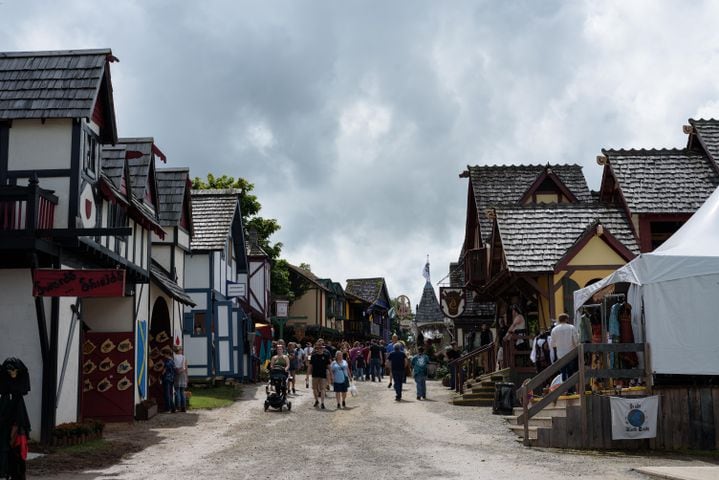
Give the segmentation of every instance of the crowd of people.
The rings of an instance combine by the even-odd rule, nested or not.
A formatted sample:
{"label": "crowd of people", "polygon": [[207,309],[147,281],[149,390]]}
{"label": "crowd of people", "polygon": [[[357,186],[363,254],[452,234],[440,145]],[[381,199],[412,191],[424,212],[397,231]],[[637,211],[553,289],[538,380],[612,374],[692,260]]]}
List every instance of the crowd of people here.
{"label": "crowd of people", "polygon": [[267,368],[285,368],[288,378],[288,391],[296,394],[297,375],[304,370],[305,376],[305,388],[312,389],[315,408],[324,409],[330,390],[334,393],[337,410],[346,409],[347,393],[357,389],[352,382],[383,382],[388,378],[387,388],[394,387],[395,401],[402,401],[403,386],[407,381],[408,371],[415,381],[417,400],[426,400],[426,381],[430,359],[423,346],[419,346],[410,358],[408,346],[394,334],[390,342],[374,339],[367,342],[356,341],[352,344],[346,341],[339,342],[336,347],[330,340],[318,339],[315,343],[305,342],[304,346],[295,342],[284,343],[283,339],[272,343],[272,355]]}

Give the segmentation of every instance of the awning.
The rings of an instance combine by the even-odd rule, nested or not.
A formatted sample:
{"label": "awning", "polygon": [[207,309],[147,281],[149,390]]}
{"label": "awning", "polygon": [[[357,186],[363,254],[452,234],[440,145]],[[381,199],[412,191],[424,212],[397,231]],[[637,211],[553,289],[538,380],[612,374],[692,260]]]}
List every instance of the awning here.
{"label": "awning", "polygon": [[176,282],[170,278],[168,273],[154,261],[153,261],[150,268],[150,274],[151,278],[162,290],[180,303],[190,306],[195,306],[196,304],[192,300]]}

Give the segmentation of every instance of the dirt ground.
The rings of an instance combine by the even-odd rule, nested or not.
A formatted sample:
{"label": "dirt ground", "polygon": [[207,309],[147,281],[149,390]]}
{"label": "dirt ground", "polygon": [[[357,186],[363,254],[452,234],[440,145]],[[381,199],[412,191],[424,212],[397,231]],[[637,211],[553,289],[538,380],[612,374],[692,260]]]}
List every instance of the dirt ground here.
{"label": "dirt ground", "polygon": [[292,411],[263,411],[264,386],[245,385],[242,399],[228,408],[185,414],[162,414],[149,421],[130,425],[110,425],[105,437],[116,446],[101,467],[78,466],[80,471],[60,472],[48,462],[42,470],[31,463],[31,478],[76,479],[106,478],[129,479],[166,479],[191,478],[222,479],[333,478],[377,480],[403,478],[439,479],[506,479],[531,478],[636,479],[647,478],[631,469],[642,466],[695,466],[711,464],[698,459],[636,454],[567,451],[523,447],[501,416],[492,415],[489,408],[457,407],[448,404],[449,392],[436,382],[428,382],[428,401],[416,401],[412,380],[405,385],[403,401],[395,403],[393,390],[388,389],[386,383],[358,382],[359,396],[348,398],[346,409],[338,411],[333,397],[326,400],[327,410],[314,409],[312,393],[305,389],[302,381],[296,395],[291,395]]}

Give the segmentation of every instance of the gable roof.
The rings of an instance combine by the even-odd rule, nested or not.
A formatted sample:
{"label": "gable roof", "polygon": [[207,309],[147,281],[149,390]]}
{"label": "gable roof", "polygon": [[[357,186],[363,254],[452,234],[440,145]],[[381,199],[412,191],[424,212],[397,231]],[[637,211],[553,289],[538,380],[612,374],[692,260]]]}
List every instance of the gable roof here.
{"label": "gable roof", "polygon": [[353,279],[348,279],[345,289],[345,292],[361,299],[371,304],[377,304],[382,307],[389,308],[389,304],[386,304],[381,298],[383,291],[386,291],[386,286],[384,278],[380,277],[375,278]]}
{"label": "gable roof", "polygon": [[444,315],[439,304],[433,288],[430,282],[426,282],[423,291],[421,299],[417,308],[414,321],[418,324],[435,323],[442,323],[444,320]]}
{"label": "gable roof", "polygon": [[[158,190],[158,214],[161,225],[166,226],[174,226],[179,225],[182,217],[182,210],[186,199],[191,204],[190,196],[191,184],[189,177],[189,168],[163,168],[156,171]],[[190,231],[192,231],[192,222],[189,218]]]}
{"label": "gable roof", "polygon": [[97,49],[93,50],[77,50],[0,53],[0,120],[41,118],[92,118],[99,98],[104,100],[102,115],[108,129],[102,139],[112,141],[117,138],[109,68],[108,64],[117,60],[109,49]]}
{"label": "gable roof", "polygon": [[217,189],[215,190],[192,190],[192,214],[194,231],[191,241],[191,250],[223,250],[231,232],[232,223],[239,206],[238,196],[241,190],[235,189]]}
{"label": "gable roof", "polygon": [[578,202],[591,202],[592,198],[582,171],[582,167],[578,165],[491,165],[487,166],[467,166],[482,234],[485,238],[491,231],[491,221],[484,215],[487,208],[509,205],[518,205],[528,188],[549,168],[576,198]]}
{"label": "gable roof", "polygon": [[143,200],[148,186],[148,182],[151,177],[151,172],[154,171],[154,159],[153,155],[155,149],[153,137],[148,137],[144,138],[119,138],[117,143],[125,145],[128,156],[128,162],[130,178],[133,194],[138,199]]}
{"label": "gable roof", "polygon": [[633,254],[639,254],[639,247],[624,213],[620,208],[592,205],[562,204],[495,208],[497,224],[507,266],[511,272],[536,272],[553,271],[558,263],[573,245],[578,242],[588,228],[599,223],[618,241]]}
{"label": "gable roof", "polygon": [[719,120],[711,118],[713,119],[689,119],[688,121],[693,128],[701,145],[707,154],[712,160],[717,168],[719,168]]}
{"label": "gable roof", "polygon": [[291,264],[287,263],[289,270],[302,277],[311,283],[323,290],[330,292],[330,290],[326,284],[326,282],[319,278],[313,273],[310,271]]}
{"label": "gable roof", "polygon": [[622,194],[631,213],[694,213],[711,194],[719,183],[719,176],[708,158],[699,153],[685,149],[643,149],[620,150],[602,149],[608,161],[606,167],[616,179]]}
{"label": "gable roof", "polygon": [[126,149],[124,145],[115,145],[113,146],[103,145],[101,151],[101,172],[113,185],[116,189],[121,190],[125,171],[125,163]]}

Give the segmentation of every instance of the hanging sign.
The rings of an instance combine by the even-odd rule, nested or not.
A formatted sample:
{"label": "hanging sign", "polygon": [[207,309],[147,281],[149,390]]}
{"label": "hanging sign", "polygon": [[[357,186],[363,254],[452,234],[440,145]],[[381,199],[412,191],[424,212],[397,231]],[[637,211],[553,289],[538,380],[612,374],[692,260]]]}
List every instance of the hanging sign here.
{"label": "hanging sign", "polygon": [[658,405],[658,396],[649,396],[651,397],[639,398],[610,397],[611,414],[612,422],[612,440],[654,438],[656,437]]}
{"label": "hanging sign", "polygon": [[125,270],[114,269],[100,270],[74,270],[52,269],[36,269],[33,273],[33,295],[47,297],[118,297],[124,295],[125,287]]}
{"label": "hanging sign", "polygon": [[227,281],[227,297],[239,297],[244,298],[246,295],[246,283],[237,283]]}
{"label": "hanging sign", "polygon": [[465,300],[465,290],[461,288],[454,288],[440,287],[440,303],[443,314],[450,318],[456,318],[460,316],[464,313],[466,301]]}

